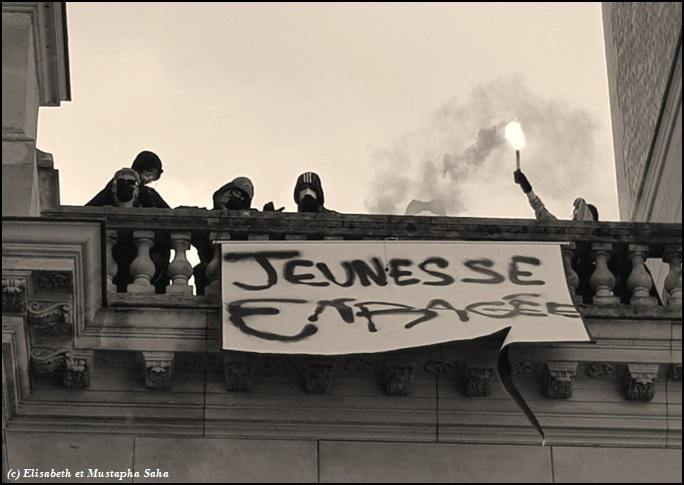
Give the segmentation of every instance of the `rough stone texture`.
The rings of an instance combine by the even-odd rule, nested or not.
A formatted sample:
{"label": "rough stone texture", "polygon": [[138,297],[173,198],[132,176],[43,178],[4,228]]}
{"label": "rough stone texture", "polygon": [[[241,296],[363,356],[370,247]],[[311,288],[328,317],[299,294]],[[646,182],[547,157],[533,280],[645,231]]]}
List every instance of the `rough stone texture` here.
{"label": "rough stone texture", "polygon": [[21,482],[77,482],[84,483],[94,481],[106,482],[131,483],[131,479],[120,481],[115,478],[105,479],[76,479],[74,475],[77,470],[84,470],[87,476],[88,468],[104,471],[124,471],[133,467],[133,436],[61,433],[18,433],[7,431],[8,469],[17,469],[34,468],[49,472],[51,468],[60,471],[68,468],[71,473],[71,479],[63,478],[50,478],[44,479],[30,478],[17,480]]}
{"label": "rough stone texture", "polygon": [[603,2],[603,16],[614,135],[616,166],[620,199],[620,211],[623,219],[628,218],[645,174],[648,154],[653,138],[664,97],[681,27],[682,5],[678,2]]}
{"label": "rough stone texture", "polygon": [[[263,440],[137,438],[135,450],[135,468],[143,475],[146,468],[169,472],[169,478],[155,480],[165,482],[182,482],[186,483],[201,482],[315,482],[317,478],[316,441]],[[145,480],[141,477],[136,482]]]}
{"label": "rough stone texture", "polygon": [[552,482],[550,447],[441,444],[433,443],[411,443],[327,442],[320,442],[320,482],[382,482],[423,483],[427,482],[456,483],[491,482]]}
{"label": "rough stone texture", "polygon": [[593,482],[614,483],[621,482],[642,483],[665,482],[680,483],[682,479],[682,449],[641,449],[607,448],[553,447],[553,463],[555,482],[565,483],[572,482]]}

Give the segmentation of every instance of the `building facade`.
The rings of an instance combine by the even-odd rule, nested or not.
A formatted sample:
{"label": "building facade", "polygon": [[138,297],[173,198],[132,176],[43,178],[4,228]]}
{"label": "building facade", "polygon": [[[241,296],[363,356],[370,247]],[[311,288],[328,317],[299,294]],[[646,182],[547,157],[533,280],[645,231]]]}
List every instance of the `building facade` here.
{"label": "building facade", "polygon": [[[3,220],[3,364],[3,481],[36,481],[47,478],[82,481],[399,482],[453,481],[490,482],[681,481],[681,222],[572,223],[525,220],[330,214],[220,213],[198,209],[134,209],[60,206],[57,178],[50,156],[34,149],[38,106],[70,99],[64,5],[53,1],[27,4],[3,3],[3,190]],[[385,353],[336,356],[254,354],[221,351],[219,251],[213,240],[383,240],[388,238],[449,241],[562,241],[566,281],[594,343],[514,345],[504,355],[506,367],[544,432],[544,439],[499,382],[497,369],[500,341],[494,337]],[[148,283],[154,271],[148,248],[161,240],[175,250],[168,269],[173,282],[161,295]],[[112,248],[128,237],[137,246],[137,256],[128,269],[136,282],[119,293],[112,283],[119,269]],[[644,261],[662,261],[667,270],[663,285],[670,297],[664,304],[649,296],[652,283],[644,269]],[[191,245],[198,248],[207,285],[191,289],[188,279],[193,270],[185,256]],[[594,261],[590,271],[573,263],[580,257]],[[575,292],[583,286],[592,290],[584,297]]]}

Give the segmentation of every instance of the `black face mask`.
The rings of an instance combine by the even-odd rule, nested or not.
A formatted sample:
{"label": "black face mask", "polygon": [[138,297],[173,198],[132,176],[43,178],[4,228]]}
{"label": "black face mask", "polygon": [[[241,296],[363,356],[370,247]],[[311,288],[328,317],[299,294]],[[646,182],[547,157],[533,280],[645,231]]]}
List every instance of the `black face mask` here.
{"label": "black face mask", "polygon": [[117,180],[116,187],[116,193],[117,199],[121,202],[127,202],[133,199],[134,195],[135,187],[135,182],[131,180]]}
{"label": "black face mask", "polygon": [[316,199],[310,195],[305,195],[300,201],[298,207],[300,212],[319,212],[319,205],[317,199]]}

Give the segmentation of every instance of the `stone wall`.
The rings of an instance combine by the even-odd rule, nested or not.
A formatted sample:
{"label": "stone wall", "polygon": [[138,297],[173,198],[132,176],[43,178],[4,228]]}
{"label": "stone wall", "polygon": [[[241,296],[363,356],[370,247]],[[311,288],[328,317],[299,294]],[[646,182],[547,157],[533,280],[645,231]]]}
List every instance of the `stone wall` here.
{"label": "stone wall", "polygon": [[[211,438],[157,438],[110,435],[39,433],[30,434],[8,432],[9,469],[69,470],[72,481],[91,482],[93,478],[86,480],[89,468],[101,472],[115,471],[124,474],[123,483],[148,481],[165,482],[321,482],[325,483],[364,482],[604,482],[681,482],[681,449],[650,449],[453,444],[449,443],[398,443],[324,440],[246,440]],[[74,476],[78,470],[84,470],[84,480]],[[145,479],[146,469],[149,474],[162,473]],[[34,477],[18,481],[42,481]],[[113,477],[96,481],[120,481]],[[131,474],[140,473],[138,478],[127,476]]]}

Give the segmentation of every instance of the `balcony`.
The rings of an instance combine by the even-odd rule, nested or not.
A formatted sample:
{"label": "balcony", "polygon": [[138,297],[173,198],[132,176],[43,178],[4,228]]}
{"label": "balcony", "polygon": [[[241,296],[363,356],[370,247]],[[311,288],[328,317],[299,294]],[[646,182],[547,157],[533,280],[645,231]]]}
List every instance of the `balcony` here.
{"label": "balcony", "polygon": [[[498,382],[495,365],[500,343],[495,337],[378,354],[326,357],[263,355],[221,351],[219,298],[220,256],[213,240],[362,240],[541,241],[562,243],[567,284],[594,342],[514,345],[508,353],[513,379],[545,430],[547,443],[619,446],[627,439],[640,446],[681,447],[681,224],[539,222],[532,220],[328,214],[232,213],[194,209],[125,209],[64,206],[37,219],[3,219],[3,350],[13,356],[9,390],[14,402],[10,430],[36,430],[49,424],[50,429],[201,436],[312,437],[537,444],[539,436]],[[168,284],[152,285],[160,254],[167,254]],[[644,261],[660,263],[660,272],[654,272],[657,296]],[[117,244],[135,248],[135,258],[120,259]],[[200,262],[193,269],[186,256],[196,249]],[[579,257],[593,264],[573,267]],[[120,271],[131,276],[122,283]]]}

